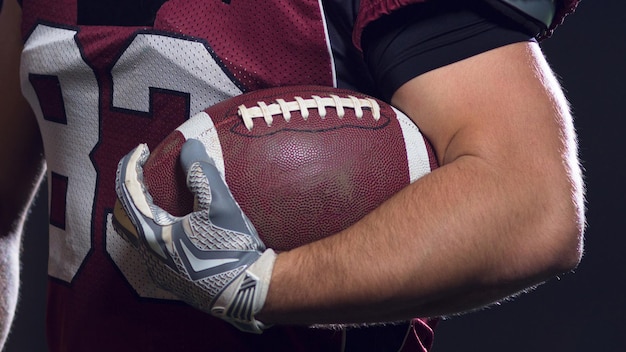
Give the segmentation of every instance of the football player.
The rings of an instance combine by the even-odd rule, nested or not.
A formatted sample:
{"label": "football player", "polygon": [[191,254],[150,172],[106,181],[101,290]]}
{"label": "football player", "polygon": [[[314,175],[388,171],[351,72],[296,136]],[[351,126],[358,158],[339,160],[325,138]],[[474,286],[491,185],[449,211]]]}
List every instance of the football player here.
{"label": "football player", "polygon": [[[0,138],[0,293],[0,341],[7,337],[18,293],[20,234],[31,200],[44,175],[48,182],[50,239],[47,329],[49,351],[121,350],[286,351],[378,350],[393,351],[427,351],[432,346],[435,317],[468,311],[496,302],[574,268],[581,258],[584,217],[583,187],[574,129],[567,102],[538,45],[576,6],[577,1],[454,0],[358,1],[313,0],[283,1],[204,0],[98,1],[5,0],[0,15],[0,100],[2,104]],[[256,253],[236,275],[201,277],[209,283],[200,287],[182,267],[158,286],[152,277],[163,274],[143,261],[177,255],[162,240],[150,250],[123,240],[112,227],[118,161],[122,159],[117,189],[143,243],[153,234],[175,231],[175,237],[214,236],[213,231],[185,228],[198,220],[151,222],[156,215],[137,175],[146,152],[190,116],[220,101],[248,91],[284,85],[321,85],[348,88],[383,98],[410,116],[432,143],[441,167],[416,181],[353,226],[333,236],[278,254],[257,243],[245,248]],[[245,216],[229,199],[228,188],[217,179],[209,157],[191,146],[186,153],[187,169],[205,179],[194,190],[224,195],[227,217],[245,223]],[[231,240],[256,236],[225,226]],[[237,301],[247,286],[255,289],[253,300]],[[234,304],[247,312],[236,316],[227,311]],[[127,154],[141,142],[148,146]]]}

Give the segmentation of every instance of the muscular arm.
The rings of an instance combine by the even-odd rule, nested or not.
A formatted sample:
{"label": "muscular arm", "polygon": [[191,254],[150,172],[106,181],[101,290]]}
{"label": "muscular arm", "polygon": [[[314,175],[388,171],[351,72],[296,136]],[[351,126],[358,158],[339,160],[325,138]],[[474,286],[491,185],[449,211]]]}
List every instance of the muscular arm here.
{"label": "muscular arm", "polygon": [[0,16],[0,79],[0,168],[0,347],[4,344],[14,315],[19,283],[19,255],[21,232],[25,217],[35,191],[41,179],[44,168],[39,134],[34,117],[21,94],[19,86],[19,59],[21,48],[21,40],[19,28],[20,12],[18,4],[13,0],[5,1]]}
{"label": "muscular arm", "polygon": [[411,116],[433,143],[442,166],[405,189],[355,225],[338,234],[279,255],[275,265],[266,304],[256,318],[267,323],[320,323],[388,321],[420,316],[433,316],[470,310],[501,299],[575,267],[581,257],[583,222],[583,188],[576,153],[576,142],[567,103],[536,43],[519,43],[492,50],[419,76],[398,89],[392,99],[393,104]]}

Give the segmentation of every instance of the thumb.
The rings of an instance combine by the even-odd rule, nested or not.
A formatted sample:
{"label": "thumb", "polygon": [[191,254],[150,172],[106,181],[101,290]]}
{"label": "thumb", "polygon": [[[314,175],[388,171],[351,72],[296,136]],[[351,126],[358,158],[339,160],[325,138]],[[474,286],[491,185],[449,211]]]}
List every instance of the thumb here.
{"label": "thumb", "polygon": [[183,145],[180,156],[181,163],[184,169],[187,173],[187,184],[189,188],[195,196],[198,206],[201,211],[207,211],[210,219],[213,224],[222,228],[232,230],[250,235],[256,231],[253,228],[235,200],[223,179],[212,158],[208,155],[204,146],[199,140],[193,139],[189,139]]}

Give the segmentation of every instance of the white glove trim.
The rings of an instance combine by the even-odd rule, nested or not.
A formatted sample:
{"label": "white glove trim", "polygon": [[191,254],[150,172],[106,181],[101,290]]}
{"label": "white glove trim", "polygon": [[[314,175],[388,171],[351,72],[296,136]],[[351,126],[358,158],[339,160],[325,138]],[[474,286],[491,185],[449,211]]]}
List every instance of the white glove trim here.
{"label": "white glove trim", "polygon": [[227,287],[217,299],[212,308],[211,313],[229,322],[241,330],[247,332],[260,333],[269,326],[255,319],[255,315],[261,310],[264,305],[268,291],[272,272],[277,255],[272,249],[268,249],[254,263],[231,284]]}

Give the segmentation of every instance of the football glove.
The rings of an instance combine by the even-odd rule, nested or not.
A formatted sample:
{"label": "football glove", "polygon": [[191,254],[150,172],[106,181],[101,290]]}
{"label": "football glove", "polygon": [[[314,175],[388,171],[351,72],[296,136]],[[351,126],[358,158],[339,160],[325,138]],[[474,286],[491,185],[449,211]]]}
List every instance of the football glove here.
{"label": "football glove", "polygon": [[199,140],[190,139],[184,144],[180,156],[182,165],[187,174],[187,185],[195,197],[194,211],[183,217],[175,217],[154,203],[143,182],[143,167],[149,155],[149,150],[146,144],[139,145],[119,162],[116,178],[116,192],[121,203],[136,231],[136,238],[126,232],[120,234],[132,243],[140,252],[154,281],[159,285],[190,305],[227,321],[243,331],[259,333],[267,326],[255,319],[255,314],[259,312],[264,304],[276,255],[273,250],[265,248],[254,227],[234,199],[213,161],[207,154],[203,145]]}

